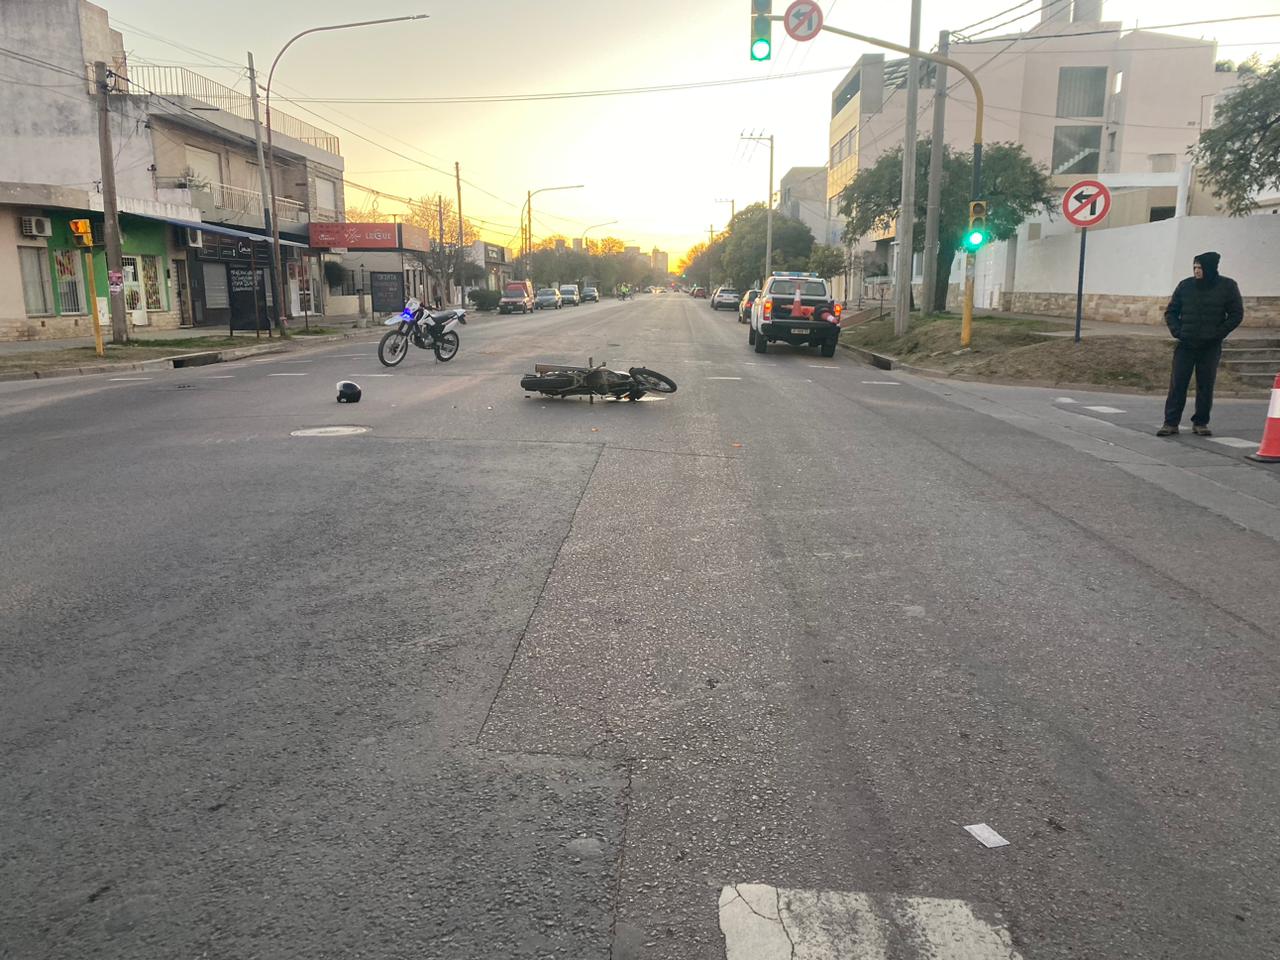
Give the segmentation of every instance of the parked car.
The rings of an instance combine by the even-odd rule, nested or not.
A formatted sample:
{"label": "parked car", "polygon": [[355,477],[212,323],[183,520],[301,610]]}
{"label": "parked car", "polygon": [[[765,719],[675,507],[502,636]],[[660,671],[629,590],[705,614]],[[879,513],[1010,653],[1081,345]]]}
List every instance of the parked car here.
{"label": "parked car", "polygon": [[498,304],[499,314],[505,314],[514,312],[527,313],[535,309],[535,299],[531,281],[508,281],[504,286],[503,292]]}
{"label": "parked car", "polygon": [[733,288],[728,286],[722,286],[715,292],[710,301],[711,308],[718,310],[722,308],[734,309],[738,306],[740,298],[740,292]]}
{"label": "parked car", "polygon": [[563,302],[578,306],[582,301],[577,284],[562,284],[559,289]]}
{"label": "parked car", "polygon": [[739,323],[749,323],[752,307],[760,291],[757,289],[751,289],[746,292],[739,304],[738,309],[738,319]]}
{"label": "parked car", "polygon": [[599,294],[597,288],[593,286],[585,286],[582,291],[582,301],[585,302],[590,301],[599,303]]}
{"label": "parked car", "polygon": [[698,299],[706,299],[708,296],[706,289],[701,287],[695,286],[691,291],[691,297]]}
{"label": "parked car", "polygon": [[563,304],[562,298],[560,292],[554,288],[549,287],[547,288],[540,288],[537,292],[534,304],[535,309],[560,309]]}

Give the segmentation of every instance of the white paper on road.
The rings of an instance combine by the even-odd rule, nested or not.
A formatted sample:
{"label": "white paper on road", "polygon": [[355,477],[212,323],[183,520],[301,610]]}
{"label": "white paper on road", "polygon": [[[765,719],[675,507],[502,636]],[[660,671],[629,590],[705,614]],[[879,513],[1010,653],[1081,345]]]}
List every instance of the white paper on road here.
{"label": "white paper on road", "polygon": [[974,824],[963,828],[987,847],[992,848],[1008,845],[1010,843],[985,823]]}
{"label": "white paper on road", "polygon": [[1210,437],[1210,441],[1221,445],[1239,448],[1247,448],[1251,449],[1260,445],[1256,442],[1234,437]]}
{"label": "white paper on road", "polygon": [[1005,927],[991,910],[983,917],[963,900],[833,891],[788,889],[762,884],[738,884],[722,887],[719,904],[721,930],[724,936],[727,960],[888,960],[889,956],[900,957],[903,944],[917,945],[919,957],[934,960],[1021,960]]}

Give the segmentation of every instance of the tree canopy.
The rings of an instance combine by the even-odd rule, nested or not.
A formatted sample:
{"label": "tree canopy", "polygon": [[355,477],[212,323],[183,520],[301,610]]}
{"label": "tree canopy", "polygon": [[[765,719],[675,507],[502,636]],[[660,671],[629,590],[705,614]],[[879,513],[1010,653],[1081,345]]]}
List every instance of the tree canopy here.
{"label": "tree canopy", "polygon": [[[1038,211],[1053,211],[1055,202],[1047,168],[1033,162],[1018,143],[995,143],[984,150],[982,188],[983,197],[988,203],[987,228],[992,240],[1003,240],[1013,235],[1020,224]],[[853,243],[870,232],[891,229],[900,213],[903,150],[900,146],[882,155],[873,166],[864,170],[842,191],[839,210],[849,219],[845,229],[846,242]],[[939,226],[940,243],[934,303],[925,305],[926,309],[944,310],[953,254],[962,248],[962,237],[967,227],[972,175],[972,154],[955,152],[944,146]],[[924,225],[927,209],[927,189],[916,189],[914,248],[922,251],[924,244]],[[931,140],[919,141],[916,156],[918,186],[927,185]]]}
{"label": "tree canopy", "polygon": [[1223,202],[1232,216],[1246,215],[1254,208],[1258,194],[1265,190],[1280,190],[1280,57],[1265,67],[1253,58],[1238,67],[1239,86],[1227,94],[1215,110],[1214,126],[1203,132],[1198,143],[1190,152],[1201,168],[1204,182]]}

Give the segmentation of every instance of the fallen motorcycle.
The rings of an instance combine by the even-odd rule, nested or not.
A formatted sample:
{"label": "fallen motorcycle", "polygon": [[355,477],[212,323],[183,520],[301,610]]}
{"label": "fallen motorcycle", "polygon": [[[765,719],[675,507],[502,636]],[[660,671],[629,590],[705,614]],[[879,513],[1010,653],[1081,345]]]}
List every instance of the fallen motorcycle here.
{"label": "fallen motorcycle", "polygon": [[433,312],[427,311],[417,299],[410,297],[401,313],[387,318],[383,324],[394,327],[384,335],[378,346],[378,357],[383,366],[394,367],[405,358],[410,342],[422,349],[431,349],[439,361],[448,361],[455,356],[461,344],[455,327],[466,322],[466,311],[462,309]]}
{"label": "fallen motorcycle", "polygon": [[649,392],[670,394],[676,392],[677,386],[669,377],[643,367],[633,367],[626,371],[610,370],[603,364],[583,367],[555,364],[535,364],[535,372],[522,377],[520,383],[523,390],[561,398],[580,395],[610,397],[616,400],[628,399],[635,402]]}

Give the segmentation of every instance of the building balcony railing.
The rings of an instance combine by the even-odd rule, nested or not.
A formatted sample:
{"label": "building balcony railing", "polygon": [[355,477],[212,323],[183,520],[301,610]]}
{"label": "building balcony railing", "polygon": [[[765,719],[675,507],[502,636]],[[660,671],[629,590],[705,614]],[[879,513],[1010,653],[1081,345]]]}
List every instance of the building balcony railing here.
{"label": "building balcony railing", "polygon": [[[140,96],[153,95],[185,97],[199,101],[246,120],[253,120],[251,97],[183,67],[154,65],[135,61],[128,64],[128,77],[117,77],[116,92]],[[273,132],[298,140],[335,155],[340,155],[339,138],[331,133],[274,108],[271,123]]]}
{"label": "building balcony railing", "polygon": [[[212,222],[232,222],[262,226],[263,201],[261,191],[216,182],[202,181],[192,177],[158,177],[156,181],[157,189],[172,189],[185,190],[190,198],[190,204],[201,210],[202,215]],[[282,222],[303,223],[309,222],[305,204],[292,198],[276,197],[277,218]]]}

